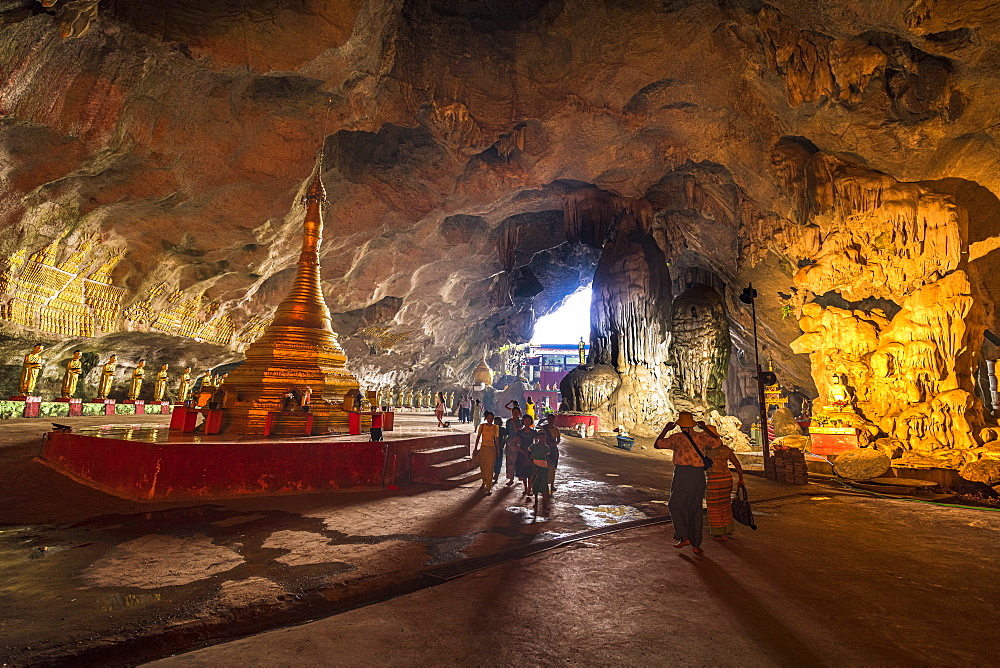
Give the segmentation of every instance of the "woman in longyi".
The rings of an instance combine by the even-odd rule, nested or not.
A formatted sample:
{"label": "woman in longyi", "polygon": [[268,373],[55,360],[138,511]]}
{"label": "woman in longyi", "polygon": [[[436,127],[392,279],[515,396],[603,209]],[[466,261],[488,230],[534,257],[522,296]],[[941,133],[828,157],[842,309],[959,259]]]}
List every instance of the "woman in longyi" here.
{"label": "woman in longyi", "polygon": [[[744,481],[742,467],[733,450],[721,441],[717,440],[705,453],[713,462],[712,466],[707,472],[706,501],[710,531],[713,538],[722,541],[726,540],[726,536],[733,533],[735,526],[732,510],[733,477],[728,464],[732,462],[737,472],[739,485],[743,487]],[[705,429],[718,438],[718,431],[714,425],[706,425]]]}

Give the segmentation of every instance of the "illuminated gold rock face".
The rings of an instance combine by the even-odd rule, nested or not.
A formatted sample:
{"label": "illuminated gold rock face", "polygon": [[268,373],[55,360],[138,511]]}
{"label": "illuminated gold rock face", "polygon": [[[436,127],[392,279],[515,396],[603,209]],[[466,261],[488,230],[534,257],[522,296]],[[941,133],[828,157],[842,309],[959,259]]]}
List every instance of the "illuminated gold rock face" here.
{"label": "illuminated gold rock face", "polygon": [[[832,156],[818,152],[795,160],[789,145],[777,161],[788,176],[809,168],[816,174],[806,198],[811,208],[805,225],[790,227],[783,235],[791,256],[804,261],[793,279],[805,301],[800,308],[799,325],[803,334],[790,344],[794,352],[808,354],[817,387],[834,402],[842,391],[841,380],[856,393],[858,418],[850,417],[847,422],[862,429],[862,440],[873,440],[881,430],[900,443],[910,457],[933,457],[957,465],[976,456],[969,451],[979,446],[976,435],[983,424],[982,405],[975,395],[974,374],[984,334],[984,307],[972,288],[963,255],[966,212],[947,195],[916,184],[903,183]],[[839,294],[853,309],[821,304],[815,295]],[[861,307],[871,297],[895,308],[891,314],[876,306]],[[791,191],[798,187],[801,179],[788,181]]]}
{"label": "illuminated gold rock face", "polygon": [[260,337],[246,349],[246,363],[231,372],[225,384],[223,432],[262,435],[268,412],[279,410],[282,398],[292,388],[307,387],[313,389],[310,409],[314,416],[314,433],[348,430],[348,414],[341,408],[345,393],[359,389],[358,380],[345,369],[346,357],[331,326],[330,313],[321,291],[318,251],[320,247],[323,227],[321,207],[326,198],[319,166],[303,200],[307,208],[304,225],[304,239],[292,290],[279,306],[273,320]]}

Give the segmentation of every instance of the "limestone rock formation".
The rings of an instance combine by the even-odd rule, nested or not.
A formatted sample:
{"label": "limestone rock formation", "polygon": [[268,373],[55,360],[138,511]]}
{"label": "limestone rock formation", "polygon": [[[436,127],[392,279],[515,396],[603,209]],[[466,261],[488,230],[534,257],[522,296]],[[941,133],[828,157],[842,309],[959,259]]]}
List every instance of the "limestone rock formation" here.
{"label": "limestone rock formation", "polygon": [[604,364],[588,364],[578,366],[569,373],[560,383],[560,390],[563,400],[562,410],[585,413],[595,411],[606,405],[607,401],[612,397],[621,385],[621,377],[612,365]]}
{"label": "limestone rock formation", "polygon": [[670,358],[673,369],[673,404],[680,410],[689,410],[697,414],[707,414],[710,410],[725,409],[724,381],[729,367],[731,342],[728,320],[722,296],[711,286],[696,283],[674,299],[672,304]]}
{"label": "limestone rock formation", "polygon": [[800,425],[796,422],[792,413],[787,407],[779,407],[772,415],[771,420],[774,430],[775,436],[779,437],[786,436],[797,436],[802,435],[802,430]]}
{"label": "limestone rock formation", "polygon": [[[0,321],[14,361],[37,339],[91,351],[109,337],[170,341],[161,359],[173,368],[212,349],[215,362],[229,362],[262,333],[292,281],[302,212],[294,207],[317,145],[326,145],[324,175],[331,201],[321,271],[323,291],[352,372],[370,388],[467,386],[482,354],[525,342],[535,320],[583,284],[596,283],[593,362],[611,365],[622,384],[599,407],[613,423],[650,431],[684,402],[725,408],[747,422],[754,416],[750,311],[735,297],[753,281],[763,351],[792,395],[823,397],[832,372],[846,374],[867,439],[890,438],[904,444],[908,460],[961,463],[982,456],[980,433],[995,424],[982,410],[974,380],[981,359],[992,360],[981,341],[998,327],[1000,251],[996,123],[1000,19],[993,5],[897,0],[885,3],[545,0],[512,3],[433,0],[188,3],[175,0],[3,0],[0,9]],[[718,346],[709,345],[670,303],[697,282],[719,294],[710,311],[726,318],[732,350],[724,382],[723,319],[711,316]]]}
{"label": "limestone rock formation", "polygon": [[992,460],[983,460],[968,463],[960,469],[959,473],[962,478],[969,481],[982,483],[989,486],[995,486],[1000,485],[1000,461]]}

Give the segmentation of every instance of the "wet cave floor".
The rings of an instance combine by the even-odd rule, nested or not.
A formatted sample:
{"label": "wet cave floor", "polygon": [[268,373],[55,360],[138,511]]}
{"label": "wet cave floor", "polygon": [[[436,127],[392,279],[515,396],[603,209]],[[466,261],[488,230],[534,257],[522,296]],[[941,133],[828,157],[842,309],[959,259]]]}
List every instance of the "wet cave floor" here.
{"label": "wet cave floor", "polygon": [[[15,665],[71,662],[125,665],[333,614],[388,598],[381,606],[405,606],[412,596],[444,596],[458,581],[434,588],[423,573],[429,568],[628,521],[665,515],[670,466],[667,460],[571,438],[564,440],[555,496],[547,504],[523,497],[520,486],[499,486],[489,498],[478,491],[479,481],[447,491],[417,485],[396,491],[245,498],[207,503],[140,504],[112,497],[69,480],[32,460],[48,424],[37,420],[9,420],[0,425],[0,481],[6,498],[0,513],[0,608],[0,658]],[[774,579],[800,584],[825,597],[858,596],[867,620],[910,631],[891,634],[893,643],[905,646],[908,632],[948,636],[939,624],[931,634],[920,619],[900,620],[898,614],[920,615],[905,599],[915,597],[935,606],[941,619],[960,619],[971,609],[995,599],[1000,582],[983,558],[1000,537],[1000,514],[874,499],[816,485],[798,488],[750,477],[749,485],[762,531],[741,531],[739,546],[749,550],[742,559],[760,562],[759,574],[748,561],[741,566],[759,588]],[[669,523],[588,539],[588,543],[633,552],[585,566],[581,582],[627,572],[634,560],[633,597],[649,594],[639,565],[653,559],[656,570],[691,567],[673,550]],[[517,561],[507,561],[468,580],[485,583],[497,569],[516,579]],[[957,658],[984,655],[951,653],[942,648],[927,659],[948,663]],[[567,558],[562,549],[529,558],[526,563]],[[80,418],[79,425],[121,422],[120,418]],[[165,416],[129,417],[136,424],[164,422]],[[427,414],[402,416],[415,424],[434,419]],[[975,614],[981,620],[999,616],[992,607]],[[856,657],[885,658],[864,652],[863,641]],[[892,598],[907,582],[912,593]],[[614,610],[614,593],[603,599]],[[721,546],[706,545],[709,556]]]}

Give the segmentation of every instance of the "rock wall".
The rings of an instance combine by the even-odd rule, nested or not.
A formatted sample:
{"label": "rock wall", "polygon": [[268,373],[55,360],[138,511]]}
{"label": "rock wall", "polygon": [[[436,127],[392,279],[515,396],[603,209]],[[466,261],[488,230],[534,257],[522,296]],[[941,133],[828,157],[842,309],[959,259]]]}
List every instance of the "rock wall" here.
{"label": "rock wall", "polygon": [[799,323],[803,334],[791,344],[795,352],[810,354],[812,372],[823,399],[833,376],[846,377],[862,416],[916,453],[952,459],[954,449],[967,450],[978,446],[976,435],[983,425],[981,404],[975,396],[974,377],[984,330],[984,307],[973,293],[963,256],[967,249],[965,212],[949,196],[916,184],[903,184],[860,163],[779,143],[775,163],[791,192],[801,191],[802,223],[782,230],[780,241],[801,267],[793,278],[803,303]]}
{"label": "rock wall", "polygon": [[[317,146],[326,143],[329,233],[321,251],[323,288],[352,371],[368,386],[462,387],[483,353],[525,341],[535,319],[590,280],[626,209],[641,214],[643,231],[664,256],[636,273],[706,271],[719,277],[736,363],[727,383],[726,405],[747,413],[745,361],[751,349],[749,312],[734,297],[751,280],[758,288],[761,343],[786,388],[808,397],[824,393],[830,368],[849,374],[864,421],[924,453],[957,448],[975,457],[981,419],[971,383],[982,329],[996,330],[1000,252],[996,124],[1000,19],[993,5],[895,0],[885,3],[545,0],[515,3],[415,0],[189,3],[176,0],[109,0],[96,4],[5,0],[0,9],[0,326],[19,352],[38,337],[73,349],[109,336],[171,337],[172,366],[209,341],[227,362],[262,332],[291,282],[303,215],[295,206]],[[622,301],[604,314],[602,354],[622,379],[622,420],[652,422],[669,409],[668,311]],[[840,352],[815,340],[841,330],[853,341]],[[654,351],[636,322],[663,322]],[[622,342],[607,336],[621,326]]]}

